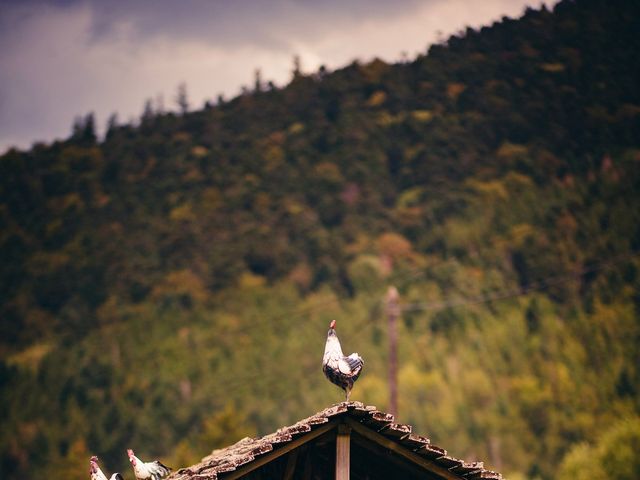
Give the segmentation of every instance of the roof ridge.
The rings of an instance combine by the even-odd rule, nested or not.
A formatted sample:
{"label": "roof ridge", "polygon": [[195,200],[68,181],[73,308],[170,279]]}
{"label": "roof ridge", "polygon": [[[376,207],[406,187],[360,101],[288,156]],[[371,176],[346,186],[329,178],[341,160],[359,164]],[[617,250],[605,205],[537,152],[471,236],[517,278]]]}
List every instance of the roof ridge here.
{"label": "roof ridge", "polygon": [[[253,461],[260,456],[278,449],[292,441],[300,438],[313,430],[317,431],[314,437],[332,427],[328,425],[343,416],[349,417],[354,427],[361,425],[383,437],[389,446],[393,446],[389,441],[402,446],[415,461],[426,462],[447,470],[457,477],[463,479],[486,479],[501,480],[503,475],[484,468],[484,463],[479,461],[467,462],[448,455],[446,450],[431,443],[430,438],[413,433],[411,425],[396,423],[393,415],[379,410],[374,406],[355,401],[348,401],[334,404],[291,425],[278,428],[275,432],[259,437],[246,437],[227,447],[214,450],[193,466],[180,469],[167,478],[173,480],[217,480],[219,474],[236,470],[240,467]],[[363,429],[362,433],[372,434]]]}

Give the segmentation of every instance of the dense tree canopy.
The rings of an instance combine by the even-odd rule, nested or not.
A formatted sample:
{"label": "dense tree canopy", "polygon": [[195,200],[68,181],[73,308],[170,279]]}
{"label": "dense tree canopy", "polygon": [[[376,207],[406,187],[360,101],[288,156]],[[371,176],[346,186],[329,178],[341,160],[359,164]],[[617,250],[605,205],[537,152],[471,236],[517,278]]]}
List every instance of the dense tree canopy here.
{"label": "dense tree canopy", "polygon": [[242,436],[269,432],[341,399],[319,371],[328,320],[337,317],[346,348],[361,353],[367,363],[352,398],[387,408],[386,331],[382,299],[388,285],[397,285],[404,306],[400,331],[400,418],[462,458],[478,458],[513,478],[579,478],[594,465],[609,478],[632,478],[637,461],[615,446],[638,441],[637,416],[640,412],[640,74],[640,3],[620,0],[564,0],[551,10],[528,10],[522,18],[460,33],[410,62],[391,65],[378,60],[306,75],[298,70],[285,88],[266,87],[257,73],[255,91],[190,112],[184,87],[178,92],[179,114],[146,109],[139,124],[119,124],[114,115],[104,140],[97,139],[92,114],[76,119],[69,139],[0,156],[0,477],[28,479],[40,476],[46,467],[52,480],[84,475],[89,455],[99,454],[111,470],[126,468],[125,447],[181,467]]}

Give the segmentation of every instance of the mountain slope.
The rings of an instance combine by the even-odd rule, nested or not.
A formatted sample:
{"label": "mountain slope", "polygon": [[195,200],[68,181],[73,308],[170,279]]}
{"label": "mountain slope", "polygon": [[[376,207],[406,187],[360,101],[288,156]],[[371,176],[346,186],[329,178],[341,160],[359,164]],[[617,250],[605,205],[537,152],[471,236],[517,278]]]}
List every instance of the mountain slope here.
{"label": "mountain slope", "polygon": [[34,478],[47,464],[54,464],[53,478],[70,475],[94,452],[122,470],[127,446],[185,464],[246,433],[264,433],[320,409],[340,397],[323,379],[318,365],[327,324],[334,316],[345,329],[341,337],[368,362],[353,397],[385,408],[386,340],[381,299],[388,283],[398,285],[405,305],[401,332],[400,419],[456,449],[455,456],[487,458],[497,470],[550,479],[568,450],[620,416],[639,414],[638,391],[640,192],[639,7],[632,2],[584,0],[559,2],[553,12],[528,10],[524,16],[449,39],[408,64],[354,63],[337,71],[295,76],[285,89],[259,89],[227,102],[182,115],[147,112],[138,125],[112,125],[104,141],[97,141],[89,115],[67,140],[0,157],[1,405],[7,427],[0,437],[3,478]]}

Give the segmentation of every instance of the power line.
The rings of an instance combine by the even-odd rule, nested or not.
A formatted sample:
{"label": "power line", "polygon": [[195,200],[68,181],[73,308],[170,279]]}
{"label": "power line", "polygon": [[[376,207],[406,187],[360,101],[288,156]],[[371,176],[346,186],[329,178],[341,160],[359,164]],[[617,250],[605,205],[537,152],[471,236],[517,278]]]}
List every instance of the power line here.
{"label": "power line", "polygon": [[611,260],[603,262],[580,269],[568,275],[551,277],[532,283],[525,287],[505,291],[490,295],[483,295],[475,297],[464,297],[448,299],[438,302],[434,302],[414,303],[402,305],[402,311],[431,311],[485,303],[528,295],[532,292],[543,290],[551,286],[572,281],[589,273],[605,269],[624,261],[638,256],[640,252],[625,254],[615,257]]}
{"label": "power line", "polygon": [[[620,255],[609,260],[588,266],[567,275],[550,277],[531,284],[526,287],[503,291],[492,295],[485,295],[469,298],[456,298],[446,299],[440,302],[428,303],[415,303],[400,305],[401,311],[429,311],[473,305],[514,298],[527,295],[535,291],[541,291],[551,286],[574,280],[592,272],[606,269],[622,262],[638,256],[639,252]],[[232,381],[225,385],[225,391],[234,392],[245,388],[249,388],[253,385],[263,388],[275,383],[270,374],[263,371],[253,371],[242,377],[234,377]],[[310,307],[296,310],[291,316],[300,316],[306,314],[313,313],[327,305],[335,303],[342,299],[335,297],[325,302],[320,302]],[[316,335],[317,326],[311,323],[304,323],[298,331],[306,336],[311,335]],[[362,330],[369,326],[370,320],[364,317],[351,326],[351,330]],[[289,314],[281,314],[274,318],[286,318]],[[381,301],[370,302],[370,307]]]}

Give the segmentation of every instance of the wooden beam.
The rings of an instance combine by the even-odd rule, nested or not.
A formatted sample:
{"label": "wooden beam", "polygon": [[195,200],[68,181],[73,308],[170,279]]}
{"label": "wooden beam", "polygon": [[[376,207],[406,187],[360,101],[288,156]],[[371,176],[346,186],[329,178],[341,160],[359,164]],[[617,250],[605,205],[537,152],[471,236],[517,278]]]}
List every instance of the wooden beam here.
{"label": "wooden beam", "polygon": [[335,428],[338,424],[338,420],[333,420],[307,433],[296,439],[289,442],[280,448],[271,452],[265,454],[246,464],[241,466],[234,471],[228,472],[223,474],[225,480],[234,480],[239,478],[276,459]]}
{"label": "wooden beam", "polygon": [[338,426],[336,441],[336,471],[335,480],[349,480],[350,476],[350,439],[351,427],[341,422]]}
{"label": "wooden beam", "polygon": [[450,480],[459,480],[462,478],[445,468],[437,464],[433,461],[422,457],[410,450],[397,443],[370,429],[356,421],[347,417],[344,421],[356,432],[363,437],[372,441],[384,447],[398,455],[432,473],[437,475],[443,479]]}
{"label": "wooden beam", "polygon": [[354,475],[359,475],[363,478],[367,478],[367,474],[373,471],[381,478],[404,478],[412,480],[442,480],[442,477],[435,473],[427,471],[422,467],[406,460],[405,458],[395,454],[387,448],[376,442],[364,437],[353,431],[352,434],[352,457],[354,461],[352,468]]}
{"label": "wooden beam", "polygon": [[298,456],[300,449],[307,447],[303,446],[298,449],[291,452],[287,460],[287,464],[284,473],[283,480],[292,480],[294,475]]}
{"label": "wooden beam", "polygon": [[315,444],[308,448],[307,448],[305,453],[303,462],[304,468],[302,474],[302,480],[310,480],[314,469],[315,458],[316,444]]}

